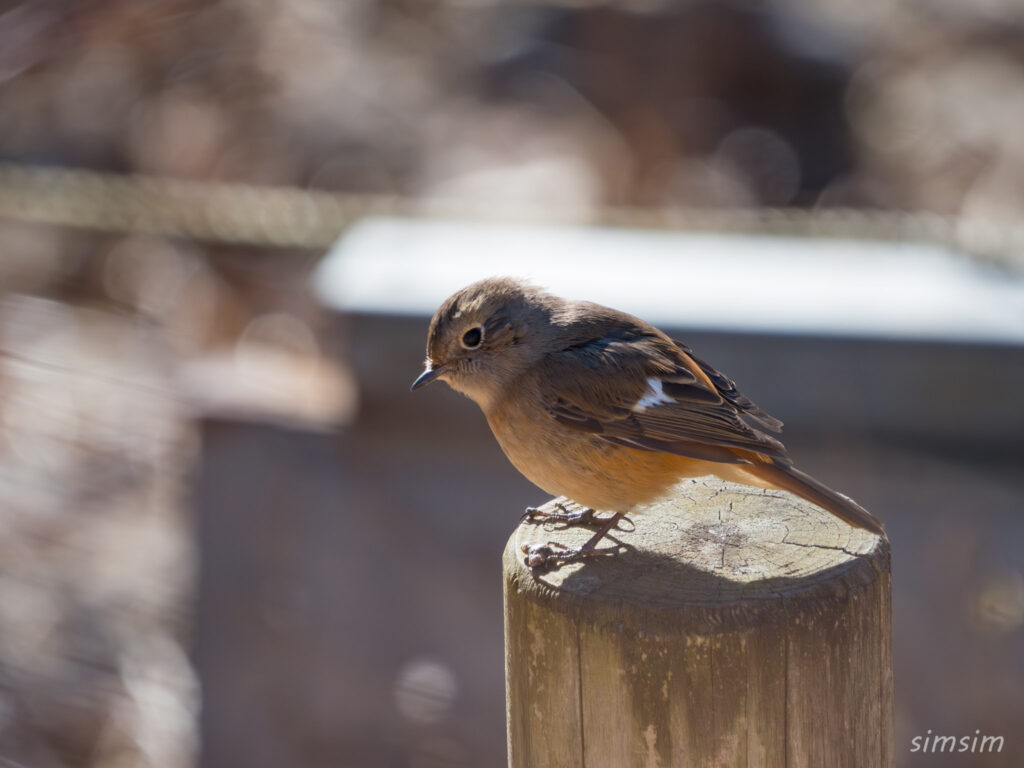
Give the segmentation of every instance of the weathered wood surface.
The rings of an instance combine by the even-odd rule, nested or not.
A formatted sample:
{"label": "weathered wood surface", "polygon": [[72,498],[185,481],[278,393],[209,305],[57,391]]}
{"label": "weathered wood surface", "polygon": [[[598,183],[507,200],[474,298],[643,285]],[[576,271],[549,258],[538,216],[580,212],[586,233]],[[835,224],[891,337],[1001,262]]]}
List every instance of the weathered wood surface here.
{"label": "weathered wood surface", "polygon": [[894,763],[889,542],[848,526],[815,506],[789,495],[702,478],[682,483],[668,499],[630,516],[610,538],[621,546],[618,554],[535,574],[523,564],[522,544],[554,541],[576,547],[591,534],[590,529],[524,522],[510,538],[504,557],[507,709],[511,768],[667,766],[774,768],[890,768]]}

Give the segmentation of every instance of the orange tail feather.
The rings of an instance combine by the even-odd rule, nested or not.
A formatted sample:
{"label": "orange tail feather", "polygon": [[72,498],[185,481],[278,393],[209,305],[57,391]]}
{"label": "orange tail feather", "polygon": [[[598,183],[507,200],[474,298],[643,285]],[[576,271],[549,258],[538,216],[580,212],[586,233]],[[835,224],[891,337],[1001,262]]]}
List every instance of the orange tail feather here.
{"label": "orange tail feather", "polygon": [[759,462],[752,465],[742,467],[743,471],[769,483],[776,488],[789,491],[825,509],[854,527],[864,529],[880,536],[885,536],[884,525],[879,519],[847,497],[829,488],[812,477],[790,466]]}

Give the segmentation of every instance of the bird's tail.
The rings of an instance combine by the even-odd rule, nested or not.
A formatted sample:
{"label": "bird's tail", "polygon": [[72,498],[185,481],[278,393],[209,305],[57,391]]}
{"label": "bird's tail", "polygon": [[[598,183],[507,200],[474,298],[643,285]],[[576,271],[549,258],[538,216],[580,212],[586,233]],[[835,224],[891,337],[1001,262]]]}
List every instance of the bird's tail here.
{"label": "bird's tail", "polygon": [[854,527],[861,528],[880,536],[886,535],[881,521],[849,498],[829,488],[814,478],[791,466],[758,462],[751,465],[742,466],[743,471],[771,484],[775,488],[789,491],[825,509]]}

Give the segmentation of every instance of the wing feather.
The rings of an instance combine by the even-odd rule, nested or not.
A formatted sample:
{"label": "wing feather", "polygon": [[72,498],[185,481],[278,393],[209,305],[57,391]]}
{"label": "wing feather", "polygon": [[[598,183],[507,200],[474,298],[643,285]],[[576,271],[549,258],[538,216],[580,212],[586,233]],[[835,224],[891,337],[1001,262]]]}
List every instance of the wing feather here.
{"label": "wing feather", "polygon": [[536,382],[546,411],[562,425],[598,436],[613,443],[651,451],[664,452],[703,460],[732,463],[749,463],[742,452],[754,452],[788,464],[784,445],[766,432],[778,432],[783,424],[763,411],[738,391],[734,382],[655,329],[632,327],[625,333],[580,341],[545,358],[544,380]]}

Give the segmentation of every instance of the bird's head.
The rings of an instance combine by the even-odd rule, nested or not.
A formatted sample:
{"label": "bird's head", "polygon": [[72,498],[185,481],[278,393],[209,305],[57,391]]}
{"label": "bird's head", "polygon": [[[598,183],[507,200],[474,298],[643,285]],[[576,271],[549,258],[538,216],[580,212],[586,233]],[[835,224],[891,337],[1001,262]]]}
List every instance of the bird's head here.
{"label": "bird's head", "polygon": [[524,282],[508,278],[490,278],[467,286],[446,299],[432,318],[429,329],[425,370],[412,385],[413,390],[439,379],[475,401],[486,410],[501,395],[505,388],[543,355],[550,322],[553,297]]}

